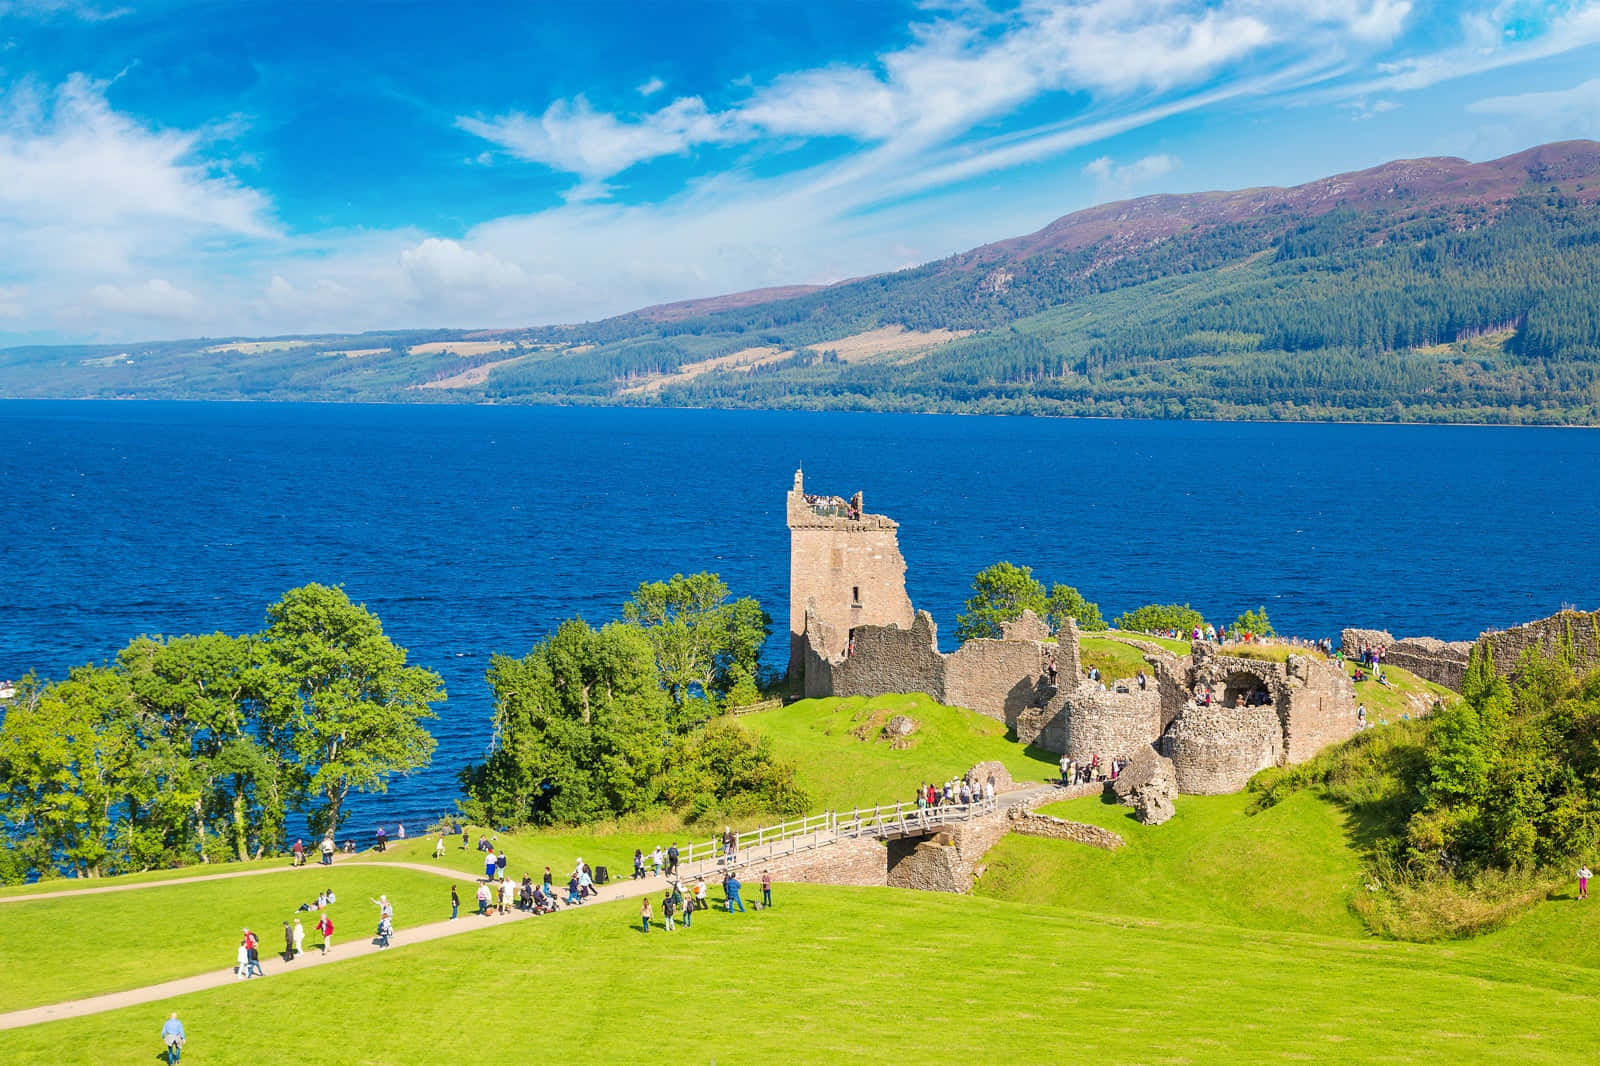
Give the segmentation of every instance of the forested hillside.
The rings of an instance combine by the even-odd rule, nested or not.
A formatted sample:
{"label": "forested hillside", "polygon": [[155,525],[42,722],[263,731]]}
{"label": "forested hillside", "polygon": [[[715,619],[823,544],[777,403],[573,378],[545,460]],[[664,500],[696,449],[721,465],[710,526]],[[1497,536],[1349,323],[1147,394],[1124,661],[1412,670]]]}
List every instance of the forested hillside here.
{"label": "forested hillside", "polygon": [[11,396],[156,396],[589,403],[1186,417],[1600,423],[1600,143],[1567,141],[1480,165],[1452,159],[1402,161],[1293,188],[1143,198],[1068,215],[1036,233],[907,270],[815,289],[793,288],[653,308],[596,323],[493,332],[285,339],[270,343],[198,341],[108,349],[14,349],[0,353],[0,394]]}

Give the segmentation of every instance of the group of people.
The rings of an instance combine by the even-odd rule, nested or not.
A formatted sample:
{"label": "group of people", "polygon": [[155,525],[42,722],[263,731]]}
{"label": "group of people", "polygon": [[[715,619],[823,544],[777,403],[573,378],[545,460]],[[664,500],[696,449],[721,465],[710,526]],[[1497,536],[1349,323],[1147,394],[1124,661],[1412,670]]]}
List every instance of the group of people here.
{"label": "group of people", "polygon": [[[633,878],[637,880],[652,875],[659,876],[664,873],[669,877],[676,877],[679,868],[680,853],[675,840],[665,850],[658,844],[648,856],[640,849],[636,849],[633,858]],[[725,851],[730,827],[729,831],[725,831],[723,842]]]}
{"label": "group of people", "polygon": [[1104,763],[1098,753],[1092,756],[1090,760],[1082,762],[1067,754],[1063,754],[1059,763],[1061,785],[1077,785],[1116,780],[1130,760],[1124,756],[1118,756]]}
{"label": "group of people", "polygon": [[[320,893],[314,900],[298,905],[294,918],[282,922],[284,941],[282,960],[289,964],[306,952],[305,940],[307,933],[301,913],[316,915],[312,928],[321,938],[318,947],[324,956],[333,948],[334,924],[329,910],[337,901],[337,893],[331,887]],[[240,980],[266,976],[260,960],[260,941],[256,932],[245,926],[236,953],[235,975]],[[389,947],[394,931],[394,907],[385,894],[371,901],[379,910],[379,919],[376,931],[376,943],[381,950]]]}
{"label": "group of people", "polygon": [[[707,910],[711,906],[707,898],[707,883],[701,876],[686,890],[679,880],[673,879],[664,891],[659,904],[660,914],[659,929],[673,932],[679,923],[686,929],[692,928],[692,918],[695,913]],[[743,884],[733,871],[729,870],[722,878],[723,904],[728,914],[746,911],[742,895]],[[640,920],[642,932],[648,934],[655,919],[655,911],[649,894],[641,898]],[[772,908],[772,880],[770,871],[763,869],[760,881],[762,897],[758,909]]]}
{"label": "group of people", "polygon": [[968,804],[993,800],[995,796],[995,781],[992,777],[981,783],[967,775],[948,779],[941,785],[937,783],[925,783],[919,787],[916,796],[916,805],[919,810],[928,809],[954,804]]}

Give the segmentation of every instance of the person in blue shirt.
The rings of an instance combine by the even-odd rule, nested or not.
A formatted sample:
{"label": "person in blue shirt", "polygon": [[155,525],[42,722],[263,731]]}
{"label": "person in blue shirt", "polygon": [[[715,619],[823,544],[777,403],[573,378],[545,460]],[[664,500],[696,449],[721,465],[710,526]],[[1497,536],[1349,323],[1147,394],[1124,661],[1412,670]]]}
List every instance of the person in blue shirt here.
{"label": "person in blue shirt", "polygon": [[170,1062],[177,1062],[182,1047],[186,1040],[185,1028],[178,1018],[177,1012],[172,1012],[162,1028],[161,1035],[163,1042],[170,1050]]}

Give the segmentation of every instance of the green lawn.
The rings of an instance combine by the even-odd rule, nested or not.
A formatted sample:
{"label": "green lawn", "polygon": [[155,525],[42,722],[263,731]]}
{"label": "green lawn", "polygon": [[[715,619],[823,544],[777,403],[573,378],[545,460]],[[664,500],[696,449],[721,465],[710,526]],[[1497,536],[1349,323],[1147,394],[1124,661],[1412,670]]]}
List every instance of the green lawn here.
{"label": "green lawn", "polygon": [[1103,682],[1134,678],[1141,669],[1149,673],[1150,669],[1144,658],[1145,652],[1120,640],[1108,637],[1086,637],[1080,640],[1080,659],[1083,675],[1087,676],[1091,667],[1099,668]]}
{"label": "green lawn", "polygon": [[[158,886],[134,891],[0,904],[0,1009],[16,1009],[145,985],[233,965],[242,927],[258,931],[264,968],[270,971],[285,968],[273,955],[282,949],[282,922],[296,917],[295,908],[331,886],[339,898],[332,910],[336,942],[370,938],[377,924],[377,910],[368,900],[383,892],[395,904],[397,928],[448,917],[449,881],[431,874],[355,863],[275,875]],[[309,944],[321,942],[312,929],[315,919],[301,913]],[[476,889],[463,883],[463,900]]]}
{"label": "green lawn", "polygon": [[1330,936],[1362,936],[1364,927],[1345,902],[1360,885],[1360,857],[1349,836],[1345,815],[1332,805],[1303,792],[1256,815],[1245,815],[1248,796],[1178,796],[1176,817],[1160,827],[1138,824],[1131,809],[1090,797],[1049,805],[1040,812],[1105,827],[1122,835],[1128,846],[1108,852],[1070,842],[1011,835],[990,851],[977,891],[992,898],[1139,918],[1176,919],[1260,929],[1309,932]]}
{"label": "green lawn", "polygon": [[1149,635],[1133,632],[1123,632],[1115,630],[1109,630],[1091,635],[1097,638],[1116,640],[1132,639],[1156,644],[1181,657],[1189,655],[1192,649],[1191,643],[1185,640]]}
{"label": "green lawn", "polygon": [[141,884],[186,879],[214,874],[273,868],[286,869],[290,866],[290,858],[286,855],[243,862],[216,863],[148,871],[105,878],[58,878],[22,885],[0,886],[0,897],[35,894],[103,887],[121,884]]}
{"label": "green lawn", "polygon": [[235,984],[157,1004],[0,1033],[0,1061],[19,1066],[154,1061],[166,1011],[177,1008],[191,1035],[185,1061],[212,1066],[256,1066],[260,1063],[470,1064],[489,1053],[544,1061],[635,1062],[660,1059],[718,1063],[896,1061],[1223,1063],[1311,1061],[1350,1063],[1569,1062],[1600,1043],[1600,1016],[1592,1008],[1600,974],[1546,959],[1441,952],[1429,947],[1144,919],[1098,917],[1051,908],[937,894],[784,885],[774,910],[737,916],[704,913],[688,932],[639,934],[632,903],[613,904],[479,931],[250,984]]}
{"label": "green lawn", "polygon": [[[800,701],[785,707],[741,717],[739,722],[754,733],[770,737],[780,757],[796,764],[798,781],[810,793],[812,809],[843,809],[912,800],[918,784],[946,779],[988,759],[1003,761],[1018,782],[1040,781],[1057,777],[1056,755],[1009,741],[1005,724],[967,710],[943,706],[922,693],[861,698],[835,698]],[[878,736],[882,723],[895,714],[906,714],[921,724],[906,748],[896,749]]]}
{"label": "green lawn", "polygon": [[[1396,721],[1406,714],[1416,717],[1436,700],[1452,702],[1460,698],[1458,694],[1440,685],[1426,681],[1401,668],[1385,665],[1384,672],[1391,685],[1385,686],[1372,679],[1355,683],[1357,701],[1368,708],[1368,721],[1374,724]],[[1347,674],[1354,668],[1346,666]]]}

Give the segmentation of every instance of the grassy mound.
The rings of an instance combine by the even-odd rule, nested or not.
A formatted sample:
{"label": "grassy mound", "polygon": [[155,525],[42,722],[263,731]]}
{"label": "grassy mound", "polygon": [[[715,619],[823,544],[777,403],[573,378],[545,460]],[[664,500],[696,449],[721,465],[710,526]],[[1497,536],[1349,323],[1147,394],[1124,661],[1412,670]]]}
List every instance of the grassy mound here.
{"label": "grassy mound", "polygon": [[1248,796],[1184,796],[1177,799],[1178,815],[1162,827],[1140,825],[1130,809],[1092,797],[1050,805],[1041,812],[1109,828],[1127,840],[1127,846],[1111,852],[1058,840],[1009,836],[990,852],[976,892],[990,898],[1140,918],[1173,919],[1258,929],[1310,932],[1331,936],[1360,936],[1363,926],[1347,903],[1360,884],[1361,858],[1344,815],[1333,806],[1303,793],[1255,816],[1246,815]]}
{"label": "grassy mound", "polygon": [[[125,892],[0,904],[0,1004],[15,1009],[132,988],[233,965],[242,927],[258,932],[264,968],[270,972],[287,968],[273,955],[283,949],[282,922],[300,916],[310,944],[320,943],[314,916],[294,909],[331,886],[339,898],[330,912],[335,925],[334,944],[372,937],[379,916],[370,899],[386,893],[395,907],[396,928],[449,917],[449,881],[427,873],[355,863],[228,880],[178,883]],[[474,892],[463,885],[463,901]]]}
{"label": "grassy mound", "polygon": [[[861,698],[834,698],[800,701],[785,707],[741,717],[739,722],[754,733],[771,738],[779,757],[796,765],[798,783],[808,791],[815,809],[842,809],[911,800],[919,783],[941,781],[982,761],[1001,760],[1020,783],[1055,777],[1057,757],[1041,749],[1026,748],[1006,738],[1005,724],[967,710],[941,705],[922,693]],[[895,715],[907,715],[919,724],[902,748],[879,736],[882,724]]]}
{"label": "grassy mound", "polygon": [[[1036,1062],[1072,1059],[1186,1063],[1299,1060],[1352,1062],[1563,1062],[1600,1040],[1600,1018],[1589,1008],[1597,976],[1545,960],[1443,953],[1424,947],[1150,920],[1102,919],[1050,908],[894,890],[780,886],[774,910],[743,915],[701,914],[690,931],[639,933],[631,902],[501,926],[247,985],[231,985],[157,1004],[0,1033],[0,1061],[19,1065],[154,1061],[160,1019],[176,1008],[191,1034],[188,1058],[220,1066],[281,1062],[396,1064],[477,1062],[487,1032],[499,1048],[536,1048],[539,1059],[620,1062],[659,1057],[692,1061],[829,1063],[899,1058],[924,1061]],[[889,1009],[911,1000],[915,1011]]]}

